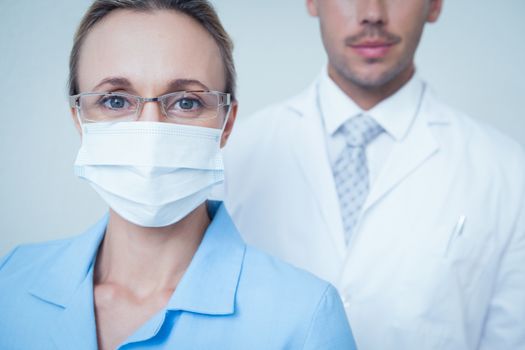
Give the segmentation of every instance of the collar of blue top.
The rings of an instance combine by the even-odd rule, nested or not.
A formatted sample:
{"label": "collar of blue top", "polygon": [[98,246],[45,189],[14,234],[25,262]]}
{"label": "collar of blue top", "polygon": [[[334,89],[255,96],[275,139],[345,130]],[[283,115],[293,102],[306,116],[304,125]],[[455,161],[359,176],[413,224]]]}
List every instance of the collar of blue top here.
{"label": "collar of blue top", "polygon": [[[224,206],[221,202],[209,201],[208,208],[212,221],[206,231],[203,239],[188,268],[168,303],[166,309],[174,311],[186,311],[196,313],[212,315],[226,315],[234,313],[235,298],[246,247]],[[46,272],[41,275],[36,279],[29,292],[38,298],[61,307],[67,308],[81,285],[85,283],[86,278],[92,278],[91,269],[107,226],[109,216],[107,213],[100,221],[83,234],[71,240],[68,246],[52,259]],[[88,298],[92,300],[91,294]]]}

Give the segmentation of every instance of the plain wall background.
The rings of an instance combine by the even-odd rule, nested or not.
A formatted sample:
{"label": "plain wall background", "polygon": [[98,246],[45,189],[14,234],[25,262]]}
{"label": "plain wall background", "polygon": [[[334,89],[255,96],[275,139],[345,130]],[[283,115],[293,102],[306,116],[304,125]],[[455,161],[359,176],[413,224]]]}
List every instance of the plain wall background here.
{"label": "plain wall background", "polygon": [[[0,256],[17,244],[65,237],[81,232],[98,219],[107,208],[88,185],[73,175],[73,164],[79,145],[79,138],[69,115],[66,88],[68,56],[75,28],[90,1],[84,0],[25,1],[0,0],[0,97],[1,109],[0,144]],[[525,97],[525,91],[522,86],[525,76],[525,20],[525,0],[445,0],[444,10],[438,23],[427,26],[417,57],[418,74],[426,79],[443,99],[458,108],[499,128],[525,145],[525,113],[521,107]],[[308,16],[302,0],[214,0],[225,26],[235,41],[240,105],[239,118],[244,118],[252,112],[266,105],[286,98],[302,90],[317,76],[326,60],[319,36],[317,20]]]}

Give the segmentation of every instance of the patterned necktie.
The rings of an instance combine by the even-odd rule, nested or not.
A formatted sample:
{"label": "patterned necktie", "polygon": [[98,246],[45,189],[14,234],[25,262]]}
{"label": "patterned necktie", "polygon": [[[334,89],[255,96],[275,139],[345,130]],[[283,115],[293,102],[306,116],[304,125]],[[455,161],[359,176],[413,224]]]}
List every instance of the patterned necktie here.
{"label": "patterned necktie", "polygon": [[360,115],[349,120],[344,124],[339,129],[345,138],[346,146],[334,165],[333,170],[334,177],[339,199],[341,211],[346,244],[348,245],[353,230],[357,222],[360,212],[369,192],[368,168],[366,158],[366,146],[373,140],[383,132],[383,128],[370,117],[364,115]]}

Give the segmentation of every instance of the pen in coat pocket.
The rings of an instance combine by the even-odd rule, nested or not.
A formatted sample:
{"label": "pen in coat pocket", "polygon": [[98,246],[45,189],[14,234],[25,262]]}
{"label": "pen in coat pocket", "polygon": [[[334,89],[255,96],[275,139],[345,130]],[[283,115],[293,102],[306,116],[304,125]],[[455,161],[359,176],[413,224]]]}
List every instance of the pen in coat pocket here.
{"label": "pen in coat pocket", "polygon": [[445,254],[446,253],[447,255],[449,251],[452,243],[457,237],[460,237],[463,231],[465,224],[466,220],[466,216],[465,215],[461,215],[458,220],[451,235],[450,236],[447,245]]}

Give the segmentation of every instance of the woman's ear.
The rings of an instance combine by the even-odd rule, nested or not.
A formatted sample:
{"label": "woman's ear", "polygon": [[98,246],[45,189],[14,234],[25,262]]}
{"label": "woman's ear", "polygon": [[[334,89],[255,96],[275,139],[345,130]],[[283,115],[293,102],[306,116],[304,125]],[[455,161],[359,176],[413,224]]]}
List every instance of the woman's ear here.
{"label": "woman's ear", "polygon": [[74,124],[81,137],[82,137],[82,130],[79,119],[78,114],[78,109],[74,107],[71,107],[70,110],[72,118],[74,122]]}
{"label": "woman's ear", "polygon": [[226,144],[231,133],[235,122],[238,109],[238,102],[234,101],[231,106],[230,114],[227,121],[222,134],[221,143],[221,148],[223,148]]}

